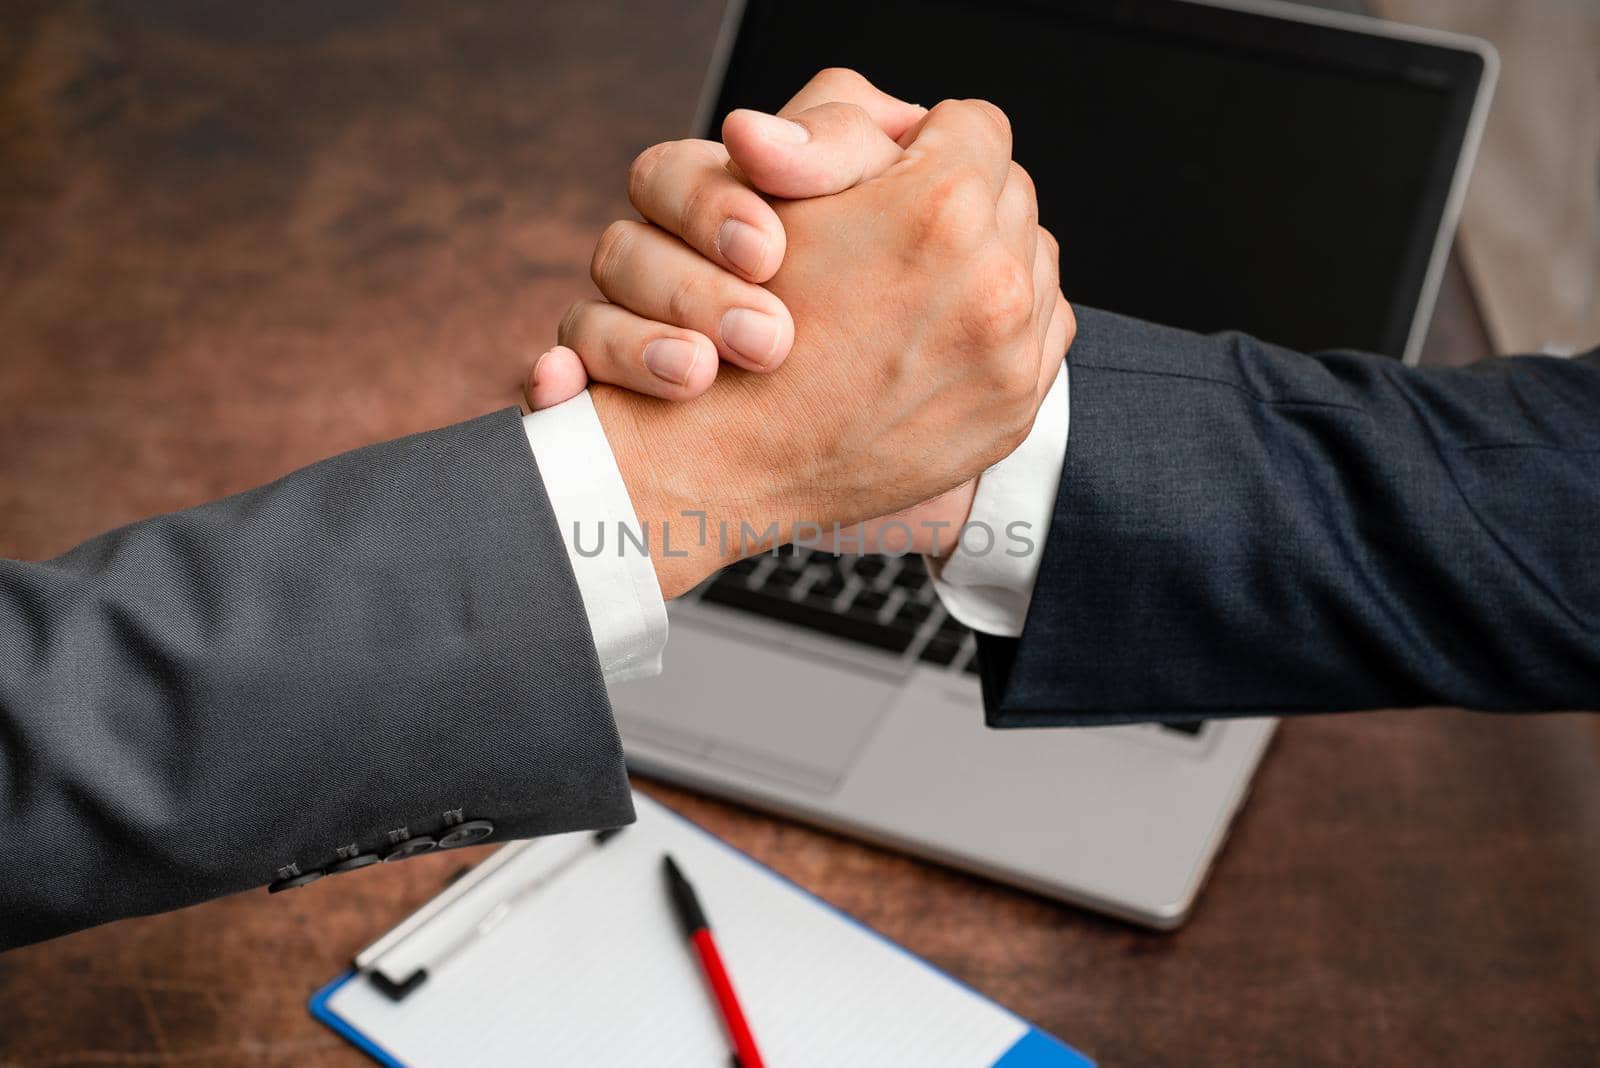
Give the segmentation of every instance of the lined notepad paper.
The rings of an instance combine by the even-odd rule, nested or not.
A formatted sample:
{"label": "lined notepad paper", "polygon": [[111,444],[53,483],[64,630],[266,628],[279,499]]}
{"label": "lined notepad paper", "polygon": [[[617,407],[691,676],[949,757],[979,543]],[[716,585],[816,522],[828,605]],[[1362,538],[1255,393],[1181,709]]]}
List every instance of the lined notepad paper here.
{"label": "lined notepad paper", "polygon": [[727,1067],[730,1048],[700,971],[670,909],[661,876],[661,854],[670,851],[696,885],[763,1054],[773,1067],[885,1068],[889,1066],[1086,1065],[1086,1061],[1021,1020],[834,910],[648,798],[636,795],[639,822],[597,849],[586,834],[553,837],[525,851],[434,922],[427,940],[436,942],[476,920],[486,902],[579,851],[592,852],[515,909],[492,933],[449,960],[403,1001],[394,1003],[357,976],[321,1000],[321,1010],[399,1063],[420,1068],[513,1065]]}

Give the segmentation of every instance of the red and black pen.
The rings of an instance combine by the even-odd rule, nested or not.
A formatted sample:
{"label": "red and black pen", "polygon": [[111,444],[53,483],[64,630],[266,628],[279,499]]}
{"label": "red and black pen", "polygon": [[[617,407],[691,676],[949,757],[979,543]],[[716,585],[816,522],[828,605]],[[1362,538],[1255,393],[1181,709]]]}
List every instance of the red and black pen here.
{"label": "red and black pen", "polygon": [[663,854],[663,867],[671,900],[684,933],[695,950],[703,972],[710,986],[734,1047],[733,1059],[738,1068],[763,1068],[763,1062],[716,945],[702,907],[692,886],[669,854]]}

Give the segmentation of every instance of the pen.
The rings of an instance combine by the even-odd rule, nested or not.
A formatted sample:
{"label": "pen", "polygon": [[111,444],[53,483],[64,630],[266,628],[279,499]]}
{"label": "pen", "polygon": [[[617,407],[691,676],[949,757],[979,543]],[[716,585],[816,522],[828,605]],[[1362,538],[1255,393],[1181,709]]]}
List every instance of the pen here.
{"label": "pen", "polygon": [[694,889],[670,854],[663,854],[663,867],[672,904],[686,936],[695,949],[700,965],[713,993],[734,1047],[733,1060],[737,1068],[763,1068],[763,1062],[714,940],[707,920]]}

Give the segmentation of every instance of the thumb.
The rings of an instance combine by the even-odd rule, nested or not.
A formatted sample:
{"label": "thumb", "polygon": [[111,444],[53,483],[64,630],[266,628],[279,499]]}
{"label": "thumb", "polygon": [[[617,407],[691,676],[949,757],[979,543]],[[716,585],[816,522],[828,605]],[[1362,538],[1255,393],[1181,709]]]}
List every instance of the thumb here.
{"label": "thumb", "polygon": [[555,406],[575,397],[589,385],[589,378],[586,366],[575,350],[563,345],[557,345],[540,356],[535,362],[524,387],[524,395],[529,409],[536,411]]}
{"label": "thumb", "polygon": [[758,192],[787,199],[801,199],[839,193],[882,173],[903,157],[903,151],[873,119],[867,110],[857,104],[833,101],[782,117],[746,109],[733,110],[723,122],[722,136],[731,161]]}

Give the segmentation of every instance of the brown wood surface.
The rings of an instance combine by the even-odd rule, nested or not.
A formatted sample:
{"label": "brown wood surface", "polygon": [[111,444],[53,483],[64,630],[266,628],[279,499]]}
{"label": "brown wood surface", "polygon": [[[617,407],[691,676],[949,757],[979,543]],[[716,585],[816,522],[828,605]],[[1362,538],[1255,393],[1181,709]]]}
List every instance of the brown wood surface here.
{"label": "brown wood surface", "polygon": [[[0,5],[0,555],[43,559],[105,528],[253,485],[333,452],[515,403],[518,382],[567,302],[586,291],[587,252],[602,225],[623,210],[622,173],[637,148],[685,129],[718,14],[716,2],[394,3],[9,2]],[[1600,1063],[1600,731],[1590,716],[1498,717],[1431,711],[1304,719],[1285,724],[1191,924],[1176,934],[1152,934],[937,867],[669,789],[647,788],[755,856],[1109,1064]],[[465,858],[439,857],[373,870],[275,898],[257,891],[170,915],[124,922],[0,956],[0,1065],[360,1065],[363,1059],[307,1016],[304,999],[357,949],[435,891]],[[1483,335],[1458,272],[1450,274],[1429,357],[1457,361],[1484,353]]]}

